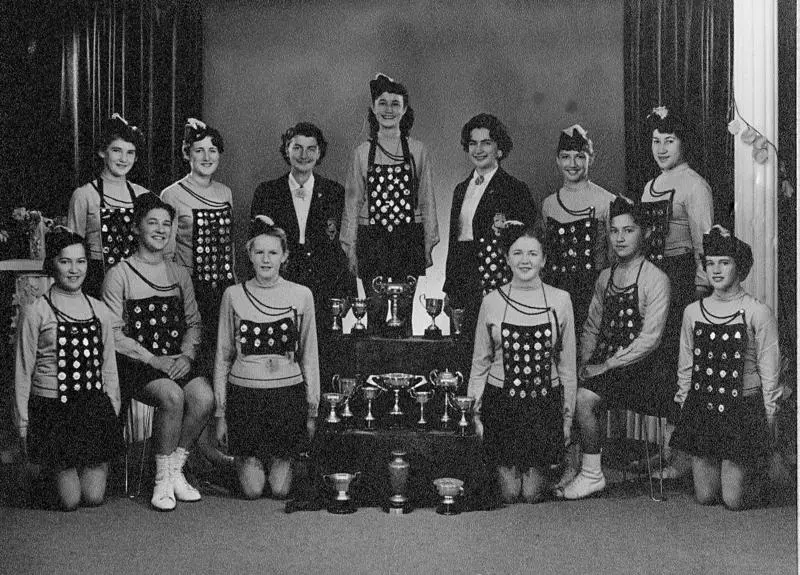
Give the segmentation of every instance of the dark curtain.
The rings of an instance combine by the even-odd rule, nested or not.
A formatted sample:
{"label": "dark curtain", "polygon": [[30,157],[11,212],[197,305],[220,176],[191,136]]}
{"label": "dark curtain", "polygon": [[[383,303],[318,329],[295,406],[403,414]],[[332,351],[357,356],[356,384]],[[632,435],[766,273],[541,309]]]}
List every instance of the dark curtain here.
{"label": "dark curtain", "polygon": [[645,183],[659,172],[651,154],[651,134],[644,129],[644,119],[652,108],[661,105],[678,110],[694,128],[696,143],[686,155],[690,165],[710,183],[715,196],[715,221],[733,227],[734,173],[732,137],[726,129],[732,96],[732,55],[733,3],[728,0],[626,0],[624,30],[626,161],[626,184],[630,197],[640,197]]}
{"label": "dark curtain", "polygon": [[10,162],[1,167],[0,184],[4,190],[2,219],[13,205],[42,209],[49,216],[65,215],[71,191],[96,175],[100,165],[96,152],[102,121],[116,111],[141,128],[146,136],[145,149],[141,151],[129,179],[157,192],[184,173],[179,147],[185,117],[202,115],[202,4],[193,0],[102,0],[43,3],[9,2],[2,9],[3,46],[10,58],[3,66],[4,77],[11,79],[1,90],[8,106],[0,117],[3,133],[10,137],[1,144]]}

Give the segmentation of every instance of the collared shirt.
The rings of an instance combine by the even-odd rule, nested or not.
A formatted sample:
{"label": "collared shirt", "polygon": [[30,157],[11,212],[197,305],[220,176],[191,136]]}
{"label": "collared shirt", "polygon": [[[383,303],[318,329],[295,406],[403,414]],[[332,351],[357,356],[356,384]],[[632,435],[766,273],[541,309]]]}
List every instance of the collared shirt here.
{"label": "collared shirt", "polygon": [[[302,187],[295,179],[291,172],[288,177],[288,181],[299,229],[299,244],[305,244],[305,233],[308,216],[309,214],[315,179],[313,172]],[[301,187],[305,190],[302,198],[297,192]]]}
{"label": "collared shirt", "polygon": [[481,184],[475,183],[478,175],[474,172],[466,191],[459,217],[459,232],[458,241],[470,241],[474,240],[472,226],[472,221],[478,205],[489,183],[499,167],[499,165],[492,170],[483,175],[483,179]]}

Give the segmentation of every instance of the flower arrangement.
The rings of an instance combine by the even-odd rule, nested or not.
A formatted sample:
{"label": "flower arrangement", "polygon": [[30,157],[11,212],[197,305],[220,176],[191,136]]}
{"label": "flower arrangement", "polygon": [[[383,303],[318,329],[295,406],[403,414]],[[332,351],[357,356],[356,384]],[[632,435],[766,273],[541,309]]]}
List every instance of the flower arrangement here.
{"label": "flower arrangement", "polygon": [[36,259],[43,260],[45,255],[44,251],[45,247],[44,241],[47,230],[53,226],[53,220],[44,216],[41,211],[35,210],[30,210],[24,207],[16,207],[12,213],[12,220],[17,223],[18,228],[22,234],[24,234],[27,240],[27,254],[24,254],[31,259]]}

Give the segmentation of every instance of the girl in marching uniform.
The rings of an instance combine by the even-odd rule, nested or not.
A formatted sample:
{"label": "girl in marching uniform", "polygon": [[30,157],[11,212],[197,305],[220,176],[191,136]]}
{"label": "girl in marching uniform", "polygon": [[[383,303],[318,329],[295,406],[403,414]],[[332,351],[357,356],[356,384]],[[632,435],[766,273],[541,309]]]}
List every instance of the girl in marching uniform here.
{"label": "girl in marching uniform", "polygon": [[201,321],[191,280],[186,269],[164,259],[164,252],[173,226],[175,210],[152,193],[136,199],[133,218],[138,247],[136,253],[108,271],[103,288],[104,301],[118,318],[115,327],[115,340],[124,395],[155,407],[153,434],[155,442],[156,477],[151,503],[156,510],[169,511],[175,508],[177,501],[199,501],[202,495],[186,480],[182,469],[191,447],[204,427],[213,409],[213,394],[206,378],[198,374],[194,366],[201,335]]}
{"label": "girl in marching uniform", "polygon": [[44,268],[54,279],[53,286],[32,304],[23,308],[18,327],[16,346],[15,411],[23,455],[29,461],[54,470],[60,503],[64,510],[75,510],[81,502],[85,505],[102,505],[106,486],[108,462],[125,448],[117,416],[120,410],[120,396],[112,328],[113,316],[102,302],[86,295],[82,290],[88,267],[88,251],[84,238],[64,228],[57,228],[47,236]]}
{"label": "girl in marching uniform", "polygon": [[608,263],[608,246],[609,206],[616,196],[589,180],[589,169],[594,159],[593,144],[582,127],[576,124],[561,131],[556,154],[556,163],[563,177],[563,185],[558,192],[547,197],[542,204],[542,213],[551,236],[552,249],[542,275],[549,284],[569,292],[573,303],[576,331],[579,336],[587,315],[595,281],[599,273]]}
{"label": "girl in marching uniform", "polygon": [[102,171],[96,179],[76,189],[70,199],[67,220],[68,227],[85,238],[89,249],[89,260],[84,289],[90,295],[99,299],[105,271],[135,251],[134,236],[132,232],[133,199],[149,191],[138,185],[130,182],[127,178],[144,146],[144,138],[140,130],[116,113],[104,124],[102,138],[97,153],[103,162]]}
{"label": "girl in marching uniform", "polygon": [[198,368],[210,373],[216,344],[216,325],[222,293],[226,287],[234,283],[234,248],[232,238],[232,193],[229,187],[213,179],[224,150],[224,141],[219,131],[194,118],[189,118],[185,126],[182,147],[183,158],[189,163],[190,172],[186,176],[161,191],[161,199],[175,209],[176,217],[164,256],[167,261],[174,261],[188,271],[191,276],[200,313],[204,320],[204,332]]}
{"label": "girl in marching uniform", "polygon": [[754,260],[750,246],[731,235],[722,226],[714,226],[703,238],[703,263],[714,292],[710,296],[689,305],[683,315],[678,373],[679,389],[674,398],[681,407],[680,419],[671,441],[672,445],[691,454],[695,496],[701,504],[714,504],[721,498],[728,509],[741,509],[751,505],[758,492],[757,470],[775,449],[776,416],[783,389],[779,381],[780,355],[776,317],[769,308],[744,291],[741,283],[747,276]]}
{"label": "girl in marching uniform", "polygon": [[[645,252],[648,258],[666,273],[671,283],[671,302],[658,365],[660,370],[671,374],[676,372],[682,314],[688,304],[710,293],[709,283],[703,268],[701,257],[703,233],[711,227],[714,213],[712,192],[709,183],[689,166],[687,159],[692,150],[693,139],[691,130],[673,110],[662,106],[652,110],[646,120],[648,134],[652,135],[651,152],[661,173],[646,184],[641,198],[642,206],[652,225],[652,231],[645,245]],[[667,454],[670,465],[663,470],[665,479],[675,479],[689,472],[689,462],[685,454],[673,451]],[[665,435],[668,441],[674,429],[675,417],[673,402],[667,402],[664,408],[668,421]],[[664,382],[667,387],[664,397],[670,397],[678,387],[673,377]]]}
{"label": "girl in marching uniform", "polygon": [[601,272],[597,280],[580,344],[579,383],[576,406],[577,421],[581,435],[581,471],[573,480],[557,490],[557,495],[569,499],[579,499],[602,491],[606,484],[601,465],[601,448],[605,431],[605,415],[608,408],[622,407],[655,401],[662,388],[648,359],[658,351],[670,303],[670,282],[666,275],[642,253],[644,241],[650,232],[640,204],[635,204],[619,196],[610,206],[610,240],[616,256],[615,264]]}
{"label": "girl in marching uniform", "polygon": [[511,281],[484,297],[479,313],[468,394],[476,398],[474,421],[477,435],[483,437],[488,456],[497,469],[504,501],[511,503],[521,497],[528,502],[540,501],[546,491],[546,472],[550,465],[559,462],[565,445],[569,443],[576,393],[576,352],[572,306],[568,293],[543,283],[539,275],[546,263],[544,227],[526,226],[516,222],[507,222],[503,232],[504,253],[512,272]]}
{"label": "girl in marching uniform", "polygon": [[292,462],[308,449],[308,442],[314,434],[320,391],[317,339],[313,297],[309,288],[283,279],[279,271],[288,257],[286,233],[264,215],[253,219],[247,249],[255,276],[243,283],[229,287],[222,296],[214,377],[214,391],[216,399],[216,427],[218,440],[229,444],[229,453],[238,459],[238,474],[243,495],[249,499],[261,497],[268,478],[273,497],[288,496],[292,481]]}
{"label": "girl in marching uniform", "polygon": [[355,149],[345,185],[345,198],[341,224],[340,241],[349,262],[351,272],[361,278],[370,301],[369,322],[379,326],[386,315],[386,301],[382,298],[375,298],[371,280],[378,276],[404,282],[408,276],[419,277],[432,265],[432,250],[439,241],[437,215],[430,158],[424,144],[408,135],[415,121],[406,87],[383,74],[378,74],[370,83],[371,107],[368,113],[370,138]]}

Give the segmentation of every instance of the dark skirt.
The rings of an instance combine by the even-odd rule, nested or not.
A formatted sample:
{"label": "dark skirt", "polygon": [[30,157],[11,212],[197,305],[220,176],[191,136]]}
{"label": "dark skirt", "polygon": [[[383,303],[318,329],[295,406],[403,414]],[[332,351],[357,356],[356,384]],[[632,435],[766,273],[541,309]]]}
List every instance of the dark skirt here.
{"label": "dark skirt", "polygon": [[31,396],[29,404],[29,422],[28,445],[29,456],[32,462],[57,470],[75,468],[107,462],[120,454],[124,449],[124,443],[120,421],[113,409],[110,399],[106,394],[88,392],[85,397],[74,399],[65,404],[56,399]]}
{"label": "dark skirt", "polygon": [[[146,385],[155,380],[169,378],[166,374],[142,362],[130,358],[118,353],[116,357],[123,403],[132,398],[143,402],[142,395],[143,390]],[[193,379],[204,374],[198,372],[193,364],[188,374],[175,382],[182,388]]]}
{"label": "dark skirt", "polygon": [[308,450],[308,442],[306,424],[308,407],[305,392],[305,385],[301,384],[286,387],[270,389],[255,389],[229,384],[227,394],[226,420],[230,455],[244,457],[255,457],[264,462],[269,462],[270,458],[291,459]]}
{"label": "dark skirt", "polygon": [[691,252],[679,256],[665,257],[661,267],[670,280],[671,289],[670,304],[658,353],[651,356],[654,367],[663,373],[662,383],[673,397],[677,390],[677,368],[680,345],[680,336],[684,309],[695,300],[695,276],[696,266],[693,253]]}
{"label": "dark skirt", "polygon": [[102,287],[104,279],[104,265],[102,260],[89,259],[88,262],[87,271],[82,288],[84,293],[102,301]]}
{"label": "dark skirt", "polygon": [[424,233],[422,225],[416,223],[397,227],[391,232],[379,225],[359,225],[356,249],[359,275],[364,283],[366,292],[370,294],[372,279],[378,276],[387,276],[397,281],[403,281],[408,276],[418,277],[425,274],[426,266]]}
{"label": "dark skirt", "polygon": [[561,461],[564,447],[563,420],[563,397],[561,388],[553,388],[546,400],[538,399],[534,401],[508,397],[501,388],[486,384],[483,397],[482,419],[484,426],[484,448],[488,462],[492,466],[514,467],[523,472],[531,468],[546,468]]}
{"label": "dark skirt", "polygon": [[643,414],[670,417],[675,410],[674,393],[665,381],[670,375],[663,372],[652,359],[659,354],[654,353],[639,362],[610,370],[599,376],[581,381],[579,386],[600,396],[608,408],[619,409],[629,409]]}
{"label": "dark skirt", "polygon": [[759,459],[769,456],[770,440],[762,395],[760,394],[743,398],[728,409],[724,415],[709,412],[706,404],[699,395],[690,393],[680,413],[676,427],[670,441],[670,446],[696,456],[730,461],[747,466],[757,465]]}
{"label": "dark skirt", "polygon": [[206,282],[193,281],[195,295],[202,323],[201,344],[192,369],[200,374],[212,374],[216,349],[220,305],[223,293],[230,284],[221,282],[216,287]]}

